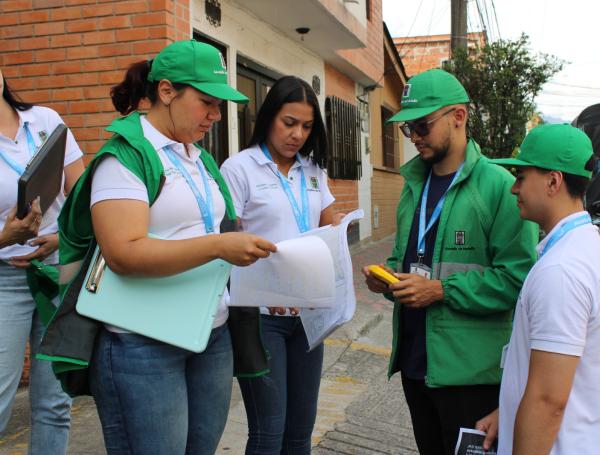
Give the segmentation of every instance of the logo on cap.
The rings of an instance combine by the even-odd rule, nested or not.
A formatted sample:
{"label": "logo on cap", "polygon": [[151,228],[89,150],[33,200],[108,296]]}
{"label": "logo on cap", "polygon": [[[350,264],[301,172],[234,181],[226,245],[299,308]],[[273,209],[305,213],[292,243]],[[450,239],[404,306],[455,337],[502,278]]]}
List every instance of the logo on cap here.
{"label": "logo on cap", "polygon": [[222,68],[221,70],[217,69],[213,70],[214,74],[227,74],[227,69],[225,60],[223,55],[219,50],[218,54],[220,58],[221,62]]}
{"label": "logo on cap", "polygon": [[411,85],[412,84],[406,84],[404,87],[402,95],[403,98],[408,97],[410,93]]}

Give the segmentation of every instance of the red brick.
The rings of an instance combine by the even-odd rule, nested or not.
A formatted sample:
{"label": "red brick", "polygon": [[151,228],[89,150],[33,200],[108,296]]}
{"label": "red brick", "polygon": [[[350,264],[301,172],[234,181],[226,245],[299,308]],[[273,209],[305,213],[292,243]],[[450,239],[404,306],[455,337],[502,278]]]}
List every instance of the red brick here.
{"label": "red brick", "polygon": [[11,65],[27,63],[32,63],[34,56],[33,52],[18,52],[16,53],[8,53],[3,55],[3,65]]}
{"label": "red brick", "polygon": [[148,10],[148,5],[146,0],[140,1],[133,1],[130,0],[126,1],[118,2],[115,6],[114,10],[115,14],[129,14],[145,12]]}
{"label": "red brick", "polygon": [[33,25],[29,24],[30,25],[23,25],[8,27],[2,27],[0,30],[0,37],[4,38],[8,38],[31,37],[33,34]]}
{"label": "red brick", "polygon": [[4,77],[9,79],[14,78],[21,76],[21,70],[22,66],[20,65],[16,65],[12,66],[7,66],[1,69]]}
{"label": "red brick", "polygon": [[66,0],[66,4],[70,6],[75,5],[87,5],[96,3],[96,0]]}
{"label": "red brick", "polygon": [[107,43],[111,43],[115,41],[115,32],[111,30],[107,31],[102,31],[85,33],[83,36],[83,45],[91,45]]}
{"label": "red brick", "polygon": [[115,66],[114,64],[112,69],[126,69],[134,63],[144,60],[144,58],[136,53],[135,55],[120,57],[116,58],[116,64]]}
{"label": "red brick", "polygon": [[75,137],[78,141],[89,140],[97,140],[101,139],[101,128],[97,127],[92,128],[81,128],[73,129],[73,133]]}
{"label": "red brick", "polygon": [[172,11],[174,6],[172,0],[151,0],[148,2],[149,10],[152,11],[156,11],[161,10]]}
{"label": "red brick", "polygon": [[22,50],[41,49],[46,49],[49,47],[50,41],[49,37],[37,37],[33,38],[24,39],[20,40],[20,46]]}
{"label": "red brick", "polygon": [[20,92],[19,94],[22,98],[28,102],[35,104],[48,103],[51,99],[51,90],[44,90],[34,89],[36,90],[26,91]]}
{"label": "red brick", "polygon": [[37,62],[58,61],[65,60],[66,56],[66,52],[65,49],[50,49],[46,50],[40,50],[36,51],[35,57]]}
{"label": "red brick", "polygon": [[21,40],[15,39],[11,39],[9,40],[3,40],[2,45],[2,53],[16,51],[20,50],[20,44]]}
{"label": "red brick", "polygon": [[121,70],[116,71],[104,72],[103,72],[99,74],[99,80],[101,84],[115,84],[121,82],[125,73]]}
{"label": "red brick", "polygon": [[33,0],[32,8],[36,9],[49,8],[53,8],[63,6],[63,0]]}
{"label": "red brick", "polygon": [[173,38],[173,32],[172,27],[160,26],[158,27],[151,27],[149,30],[149,38],[152,39],[169,38]]}
{"label": "red brick", "polygon": [[87,8],[82,8],[82,17],[98,17],[112,15],[113,13],[113,4],[107,4],[105,5],[97,5],[93,7]]}
{"label": "red brick", "polygon": [[64,7],[51,10],[51,16],[52,20],[69,20],[78,19],[82,17],[81,12],[81,6],[73,6],[71,7]]}
{"label": "red brick", "polygon": [[102,30],[122,28],[130,27],[131,23],[130,16],[113,16],[109,17],[105,17],[99,20],[99,28]]}
{"label": "red brick", "polygon": [[149,35],[147,28],[139,28],[137,29],[132,29],[118,30],[115,32],[116,36],[116,40],[119,42],[142,40],[147,39]]}
{"label": "red brick", "polygon": [[83,19],[85,20],[71,21],[67,22],[67,33],[85,32],[94,31],[98,29],[97,25],[97,21],[92,19]]}
{"label": "red brick", "polygon": [[20,22],[19,17],[19,13],[4,13],[0,14],[0,26],[5,26],[10,25],[10,26],[19,24]]}
{"label": "red brick", "polygon": [[137,27],[141,27],[155,25],[159,25],[164,24],[167,20],[167,14],[164,12],[152,12],[154,13],[142,14],[133,16],[132,21],[133,26]]}
{"label": "red brick", "polygon": [[48,108],[49,107],[53,109],[62,116],[66,114],[68,112],[67,103],[65,102],[50,102],[52,103],[48,103]]}
{"label": "red brick", "polygon": [[46,75],[50,74],[50,64],[46,63],[39,64],[23,65],[21,68],[21,76],[33,76]]}
{"label": "red brick", "polygon": [[50,35],[65,34],[65,22],[60,21],[58,22],[53,22],[34,24],[34,34],[37,36]]}
{"label": "red brick", "polygon": [[31,11],[20,13],[20,22],[23,24],[30,23],[43,22],[47,22],[49,19],[49,12],[46,10],[42,10],[40,11]]}
{"label": "red brick", "polygon": [[81,86],[96,85],[99,79],[98,73],[80,73],[78,74],[71,74],[67,75],[67,85],[73,87]]}
{"label": "red brick", "polygon": [[119,114],[113,110],[113,112],[108,113],[101,113],[91,116],[87,116],[85,119],[85,126],[88,127],[95,126],[99,126],[104,127],[109,125],[113,120],[119,116]]}
{"label": "red brick", "polygon": [[32,7],[32,0],[2,0],[0,3],[0,12],[22,11],[26,10],[30,10]]}
{"label": "red brick", "polygon": [[65,60],[67,61],[54,63],[52,66],[52,74],[64,74],[79,73],[82,69],[82,65],[81,61],[75,61]]}
{"label": "red brick", "polygon": [[154,55],[161,51],[167,44],[166,40],[152,40],[150,41],[145,41],[138,43],[133,43],[133,54],[140,55],[138,54]]}
{"label": "red brick", "polygon": [[93,58],[98,57],[98,46],[82,46],[80,47],[74,47],[66,49],[67,53],[67,58],[72,59]]}
{"label": "red brick", "polygon": [[36,88],[60,88],[66,86],[66,77],[63,75],[46,75],[48,76],[37,77]]}
{"label": "red brick", "polygon": [[83,100],[85,101],[74,101],[70,102],[69,107],[69,113],[96,113],[102,110],[99,101],[89,101]]}
{"label": "red brick", "polygon": [[73,88],[66,88],[53,90],[52,94],[53,100],[58,101],[62,101],[79,100],[83,99],[83,89],[79,87]]}
{"label": "red brick", "polygon": [[85,117],[80,115],[67,115],[63,117],[65,124],[69,126],[69,128],[83,127],[85,122]]}
{"label": "red brick", "polygon": [[85,87],[83,90],[83,99],[108,99],[110,96],[110,92],[111,86],[107,85],[105,86],[101,86]]}
{"label": "red brick", "polygon": [[86,71],[90,72],[101,71],[115,70],[116,68],[114,59],[92,59],[94,60],[89,60],[85,63],[85,67]]}
{"label": "red brick", "polygon": [[127,55],[131,54],[131,43],[120,43],[118,44],[111,44],[98,46],[96,47],[98,56],[102,57],[106,57],[122,55]]}
{"label": "red brick", "polygon": [[78,46],[82,44],[82,38],[81,34],[77,33],[70,34],[62,35],[57,35],[50,37],[51,48],[61,47],[65,47]]}

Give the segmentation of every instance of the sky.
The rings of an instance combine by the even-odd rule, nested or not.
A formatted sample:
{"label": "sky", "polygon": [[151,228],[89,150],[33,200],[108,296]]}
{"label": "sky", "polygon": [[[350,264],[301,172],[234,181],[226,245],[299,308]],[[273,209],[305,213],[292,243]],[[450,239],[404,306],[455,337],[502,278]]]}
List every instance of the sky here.
{"label": "sky", "polygon": [[[598,34],[600,30],[600,0],[571,0],[565,3],[554,0],[468,0],[468,31],[478,31],[482,29],[477,7],[477,2],[484,17],[484,23],[490,24],[488,34],[493,39],[517,39],[523,32],[530,36],[531,51],[554,55],[566,61],[563,70],[555,75],[544,87],[535,100],[539,111],[545,119],[552,122],[563,121],[570,122],[586,107],[600,102],[600,54]],[[392,37],[414,36],[450,33],[450,0],[383,0],[383,17]]]}

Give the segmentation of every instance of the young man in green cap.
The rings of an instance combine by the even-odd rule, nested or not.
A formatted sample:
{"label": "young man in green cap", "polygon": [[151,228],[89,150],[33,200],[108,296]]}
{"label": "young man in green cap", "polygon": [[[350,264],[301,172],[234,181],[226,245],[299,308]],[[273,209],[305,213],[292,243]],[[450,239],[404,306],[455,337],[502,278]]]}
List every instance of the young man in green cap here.
{"label": "young man in green cap", "polygon": [[421,454],[453,454],[460,427],[473,428],[482,409],[496,409],[499,393],[501,348],[509,339],[514,308],[521,285],[534,260],[537,229],[534,224],[520,220],[514,199],[508,190],[515,180],[507,171],[490,163],[481,153],[479,147],[466,133],[468,95],[457,79],[447,72],[435,68],[410,78],[403,92],[402,110],[389,121],[401,122],[400,129],[415,145],[420,154],[400,169],[406,183],[398,206],[396,244],[387,265],[401,281],[388,286],[379,281],[365,269],[368,287],[394,301],[394,339],[389,374],[401,371],[404,392],[410,410],[416,441]]}
{"label": "young man in green cap", "polygon": [[511,190],[517,197],[521,217],[539,224],[548,234],[537,247],[538,260],[528,275],[518,300],[513,331],[506,353],[501,387],[498,430],[498,410],[479,422],[477,427],[488,432],[486,446],[499,434],[498,454],[535,455],[597,454],[600,446],[600,286],[600,235],[584,208],[583,199],[593,166],[591,141],[583,132],[569,125],[544,125],[534,129],[525,139],[516,159],[494,160],[498,164],[517,168],[517,179]]}

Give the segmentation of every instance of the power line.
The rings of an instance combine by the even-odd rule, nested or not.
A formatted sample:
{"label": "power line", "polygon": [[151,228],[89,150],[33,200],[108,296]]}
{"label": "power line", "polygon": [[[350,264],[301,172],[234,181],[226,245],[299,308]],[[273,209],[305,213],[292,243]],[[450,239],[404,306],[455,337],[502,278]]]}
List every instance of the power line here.
{"label": "power line", "polygon": [[501,39],[501,35],[500,30],[498,18],[495,5],[494,0],[491,0],[492,10],[493,8],[493,14],[495,19],[498,35],[499,39]]}
{"label": "power line", "polygon": [[[427,32],[425,36],[429,36],[430,31],[433,20],[434,14],[437,4],[437,0],[435,0],[434,3],[433,8],[431,12],[430,19]],[[421,69],[423,59],[425,55],[425,52],[423,52],[420,59],[418,68],[417,73],[419,73]],[[427,43],[425,47],[427,48]]]}
{"label": "power line", "polygon": [[562,86],[573,88],[587,89],[596,90],[600,90],[600,87],[583,86],[570,84],[563,83],[551,81],[548,81],[547,84],[550,84]]}
{"label": "power line", "polygon": [[403,41],[398,49],[398,53],[400,56],[400,52],[408,40],[410,36],[410,34],[415,24],[419,14],[421,7],[423,3],[423,0],[421,0],[417,9],[415,16],[407,34],[406,35],[404,41]]}
{"label": "power line", "polygon": [[560,92],[548,91],[544,90],[540,92],[540,95],[549,95],[558,96],[573,97],[578,98],[576,97],[585,98],[596,98],[600,97],[600,92],[598,95],[581,93],[570,93]]}

